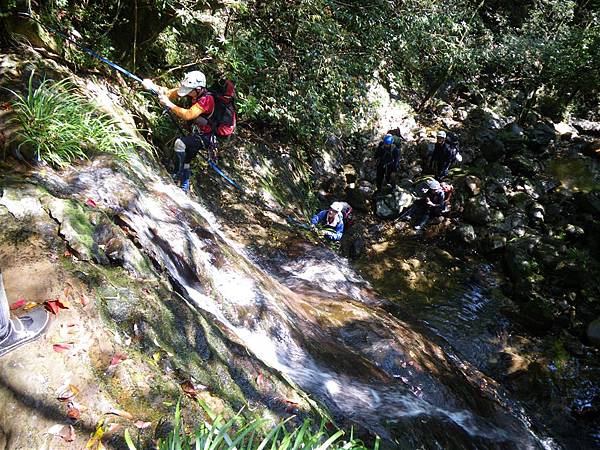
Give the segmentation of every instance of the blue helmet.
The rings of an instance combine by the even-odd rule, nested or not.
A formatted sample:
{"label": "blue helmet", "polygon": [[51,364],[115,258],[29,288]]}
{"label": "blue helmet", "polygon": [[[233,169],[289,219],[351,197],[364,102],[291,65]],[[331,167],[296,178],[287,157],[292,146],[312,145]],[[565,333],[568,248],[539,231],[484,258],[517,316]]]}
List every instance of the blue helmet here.
{"label": "blue helmet", "polygon": [[383,140],[383,143],[387,145],[390,145],[394,143],[394,138],[391,134],[386,134]]}

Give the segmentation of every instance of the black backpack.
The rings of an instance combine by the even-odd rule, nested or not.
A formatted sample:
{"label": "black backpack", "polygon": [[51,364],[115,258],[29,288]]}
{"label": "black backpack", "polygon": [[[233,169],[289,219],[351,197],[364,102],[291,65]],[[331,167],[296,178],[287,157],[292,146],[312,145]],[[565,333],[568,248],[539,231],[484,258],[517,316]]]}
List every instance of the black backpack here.
{"label": "black backpack", "polygon": [[235,88],[234,83],[230,80],[226,79],[220,81],[208,90],[213,95],[215,102],[215,109],[209,120],[214,135],[225,137],[230,136],[234,131],[236,126],[237,116],[235,105]]}

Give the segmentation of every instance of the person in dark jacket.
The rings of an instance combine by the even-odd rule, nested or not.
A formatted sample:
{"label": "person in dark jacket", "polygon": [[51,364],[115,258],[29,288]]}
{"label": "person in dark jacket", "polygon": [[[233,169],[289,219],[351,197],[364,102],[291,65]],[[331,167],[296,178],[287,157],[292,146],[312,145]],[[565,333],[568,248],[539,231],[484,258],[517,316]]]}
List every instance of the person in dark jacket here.
{"label": "person in dark jacket", "polygon": [[421,230],[431,218],[442,215],[445,207],[445,196],[443,187],[438,181],[432,178],[427,178],[417,190],[420,196],[406,214],[403,215],[402,219],[409,221],[414,217],[415,223],[414,230]]}
{"label": "person in dark jacket", "polygon": [[387,134],[377,148],[375,154],[375,158],[377,161],[377,168],[376,183],[378,192],[382,188],[384,180],[389,184],[391,181],[391,174],[397,170],[398,168],[400,156],[400,151],[399,146],[395,145],[393,135]]}
{"label": "person in dark jacket", "polygon": [[316,225],[322,225],[326,228],[323,234],[325,238],[334,241],[338,241],[342,239],[344,228],[344,221],[342,213],[343,207],[344,206],[342,202],[333,202],[329,209],[323,210],[313,216],[311,220],[312,229],[316,229]]}
{"label": "person in dark jacket", "polygon": [[436,143],[432,154],[429,160],[429,169],[436,179],[441,180],[448,175],[449,170],[451,166],[456,160],[456,148],[448,142],[446,132],[440,130],[436,135]]}

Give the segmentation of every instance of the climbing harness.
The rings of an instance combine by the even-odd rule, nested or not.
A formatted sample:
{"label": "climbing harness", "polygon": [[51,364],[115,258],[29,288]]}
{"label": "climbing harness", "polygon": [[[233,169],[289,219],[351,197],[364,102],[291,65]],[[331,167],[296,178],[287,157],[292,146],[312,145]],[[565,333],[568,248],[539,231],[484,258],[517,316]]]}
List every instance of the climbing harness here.
{"label": "climbing harness", "polygon": [[[144,82],[141,78],[120,66],[98,54],[94,51],[80,44],[74,39],[67,35],[43,23],[28,13],[18,12],[17,15],[31,20],[37,23],[49,31],[57,35],[70,42],[80,49],[94,58],[106,64],[116,70],[122,73],[128,77],[140,83]],[[237,183],[224,173],[222,169],[217,166],[208,156],[201,155],[207,162],[211,168],[231,185],[242,192],[246,191]],[[169,110],[165,108],[171,121],[182,135],[186,134]],[[157,96],[158,96],[158,92],[150,88],[150,92]]]}

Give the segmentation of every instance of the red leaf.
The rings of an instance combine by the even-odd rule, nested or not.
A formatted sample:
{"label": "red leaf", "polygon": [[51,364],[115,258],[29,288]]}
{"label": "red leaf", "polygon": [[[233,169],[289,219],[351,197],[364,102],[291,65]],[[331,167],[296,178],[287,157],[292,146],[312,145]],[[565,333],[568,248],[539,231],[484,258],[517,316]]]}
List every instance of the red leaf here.
{"label": "red leaf", "polygon": [[81,296],[80,301],[81,305],[85,307],[89,302],[89,300],[86,295],[82,295],[82,298]]}
{"label": "red leaf", "polygon": [[97,205],[93,199],[89,198],[87,198],[86,203],[85,201],[86,205],[93,207],[97,207]]}
{"label": "red leaf", "polygon": [[111,359],[110,366],[115,366],[119,364],[121,362],[127,359],[128,359],[127,355],[121,354],[117,354]]}
{"label": "red leaf", "polygon": [[263,387],[264,383],[264,377],[262,373],[261,373],[257,376],[256,380],[256,384],[260,387]]}
{"label": "red leaf", "polygon": [[70,407],[69,409],[68,407],[67,414],[68,418],[72,420],[77,420],[80,418],[81,414],[80,410],[75,407]]}
{"label": "red leaf", "polygon": [[73,346],[72,344],[64,343],[53,344],[53,350],[57,352],[62,352],[68,350],[69,350],[74,347]]}
{"label": "red leaf", "polygon": [[24,299],[20,299],[18,300],[10,306],[10,310],[14,310],[18,309],[22,307],[26,304],[26,300]]}
{"label": "red leaf", "polygon": [[60,309],[68,309],[68,305],[67,302],[62,301],[59,299],[55,299],[57,300],[49,300],[44,303],[46,309],[56,315]]}
{"label": "red leaf", "polygon": [[71,257],[72,255],[72,253],[67,249],[66,251],[65,249],[64,256],[65,257]]}

